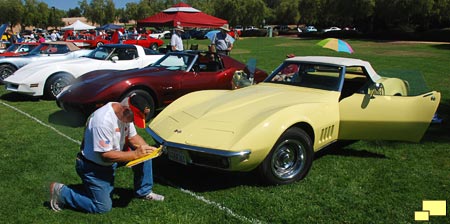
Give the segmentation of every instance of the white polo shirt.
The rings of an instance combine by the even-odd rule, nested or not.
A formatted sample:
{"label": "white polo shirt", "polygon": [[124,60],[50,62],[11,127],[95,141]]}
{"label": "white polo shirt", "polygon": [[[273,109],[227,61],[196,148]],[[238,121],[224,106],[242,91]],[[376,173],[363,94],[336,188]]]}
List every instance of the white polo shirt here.
{"label": "white polo shirt", "polygon": [[124,146],[128,148],[128,138],[135,136],[137,133],[133,122],[125,123],[118,119],[112,107],[113,102],[111,102],[96,110],[89,118],[84,136],[84,147],[82,151],[85,158],[100,165],[108,166],[114,164],[111,162],[107,162],[102,159],[101,153],[115,150],[119,151],[124,149]]}

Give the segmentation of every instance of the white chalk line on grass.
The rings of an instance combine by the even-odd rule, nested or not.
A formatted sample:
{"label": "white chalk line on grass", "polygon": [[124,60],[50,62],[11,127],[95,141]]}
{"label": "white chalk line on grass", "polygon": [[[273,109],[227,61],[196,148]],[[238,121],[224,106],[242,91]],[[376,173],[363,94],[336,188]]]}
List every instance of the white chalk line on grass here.
{"label": "white chalk line on grass", "polygon": [[225,207],[218,203],[207,199],[202,196],[197,195],[191,191],[184,189],[181,188],[180,190],[185,193],[186,193],[192,196],[198,200],[205,202],[205,203],[213,206],[218,208],[219,209],[240,220],[243,221],[250,223],[257,224],[261,224],[264,223],[260,221],[252,218],[250,219],[244,216],[239,215],[235,213],[230,209],[226,207]]}
{"label": "white chalk line on grass", "polygon": [[55,128],[47,124],[32,116],[28,114],[27,113],[20,110],[19,109],[12,106],[3,102],[0,102],[4,105],[24,115],[42,125],[54,131],[60,135],[66,138],[71,141],[80,145],[81,145],[81,141],[76,140],[66,135]]}
{"label": "white chalk line on grass", "polygon": [[[221,204],[207,199],[202,196],[200,196],[191,191],[185,189],[179,188],[181,191],[185,193],[190,195],[198,200],[215,207],[240,220],[249,223],[256,224],[260,224],[264,223],[260,221],[255,219],[250,219],[244,216],[239,215],[235,213],[230,209],[221,205]],[[81,145],[81,141],[76,140],[66,135],[50,125],[47,124],[41,121],[37,118],[19,109],[1,101],[0,101],[3,105],[8,107],[24,115],[29,118],[46,127],[54,131],[58,134],[75,143],[79,145]]]}

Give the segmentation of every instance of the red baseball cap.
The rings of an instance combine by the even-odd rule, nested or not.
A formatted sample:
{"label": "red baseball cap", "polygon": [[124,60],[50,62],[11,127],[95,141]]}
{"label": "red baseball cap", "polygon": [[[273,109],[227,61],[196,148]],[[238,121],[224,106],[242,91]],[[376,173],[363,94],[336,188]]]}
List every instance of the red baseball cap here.
{"label": "red baseball cap", "polygon": [[146,100],[143,96],[137,94],[133,94],[127,98],[129,99],[127,100],[122,101],[126,107],[127,105],[133,113],[133,122],[137,127],[141,128],[145,128],[145,121],[146,117],[145,110],[150,107],[148,107],[148,104]]}

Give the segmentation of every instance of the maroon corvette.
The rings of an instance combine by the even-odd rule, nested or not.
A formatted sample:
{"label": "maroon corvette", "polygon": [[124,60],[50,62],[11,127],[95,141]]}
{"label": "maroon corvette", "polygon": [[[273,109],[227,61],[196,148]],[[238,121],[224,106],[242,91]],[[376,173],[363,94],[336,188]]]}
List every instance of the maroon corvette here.
{"label": "maroon corvette", "polygon": [[57,97],[57,105],[67,111],[77,111],[82,112],[87,115],[106,103],[112,101],[119,102],[124,98],[133,93],[139,93],[146,97],[151,111],[147,118],[148,120],[155,115],[155,111],[164,107],[183,95],[194,91],[210,89],[233,89],[232,81],[235,71],[240,70],[244,70],[248,74],[254,74],[254,84],[263,81],[268,75],[264,70],[256,69],[251,65],[248,66],[228,56],[213,54],[209,52],[193,51],[186,51],[184,52],[170,52],[153,64],[144,68],[121,71],[103,70],[95,71],[85,74],[78,78],[74,84],[65,88]]}

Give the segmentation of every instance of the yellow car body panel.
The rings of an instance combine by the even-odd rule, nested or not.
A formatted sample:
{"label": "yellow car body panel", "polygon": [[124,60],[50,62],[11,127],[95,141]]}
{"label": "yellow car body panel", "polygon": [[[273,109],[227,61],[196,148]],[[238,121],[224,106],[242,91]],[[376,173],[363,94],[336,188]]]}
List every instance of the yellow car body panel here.
{"label": "yellow car body panel", "polygon": [[359,94],[355,94],[340,101],[340,122],[339,139],[368,140],[398,140],[419,142],[428,127],[440,100],[440,93],[435,91],[417,96],[398,96],[374,95],[371,99],[370,95]]}
{"label": "yellow car body panel", "polygon": [[[339,96],[338,92],[327,91],[293,87],[284,87],[279,85],[266,83],[231,91],[202,91],[187,95],[182,98],[181,102],[192,102],[181,105],[174,106],[170,105],[159,114],[150,124],[150,128],[167,141],[201,147],[238,152],[249,148],[252,152],[250,158],[246,161],[233,168],[233,170],[247,171],[255,168],[267,155],[281,134],[289,128],[298,123],[304,122],[314,127],[314,135],[319,135],[324,130],[330,129],[327,134],[320,138],[315,138],[314,149],[319,149],[337,139],[339,126],[339,108],[337,103]],[[304,98],[295,98],[296,93],[307,97]]]}

